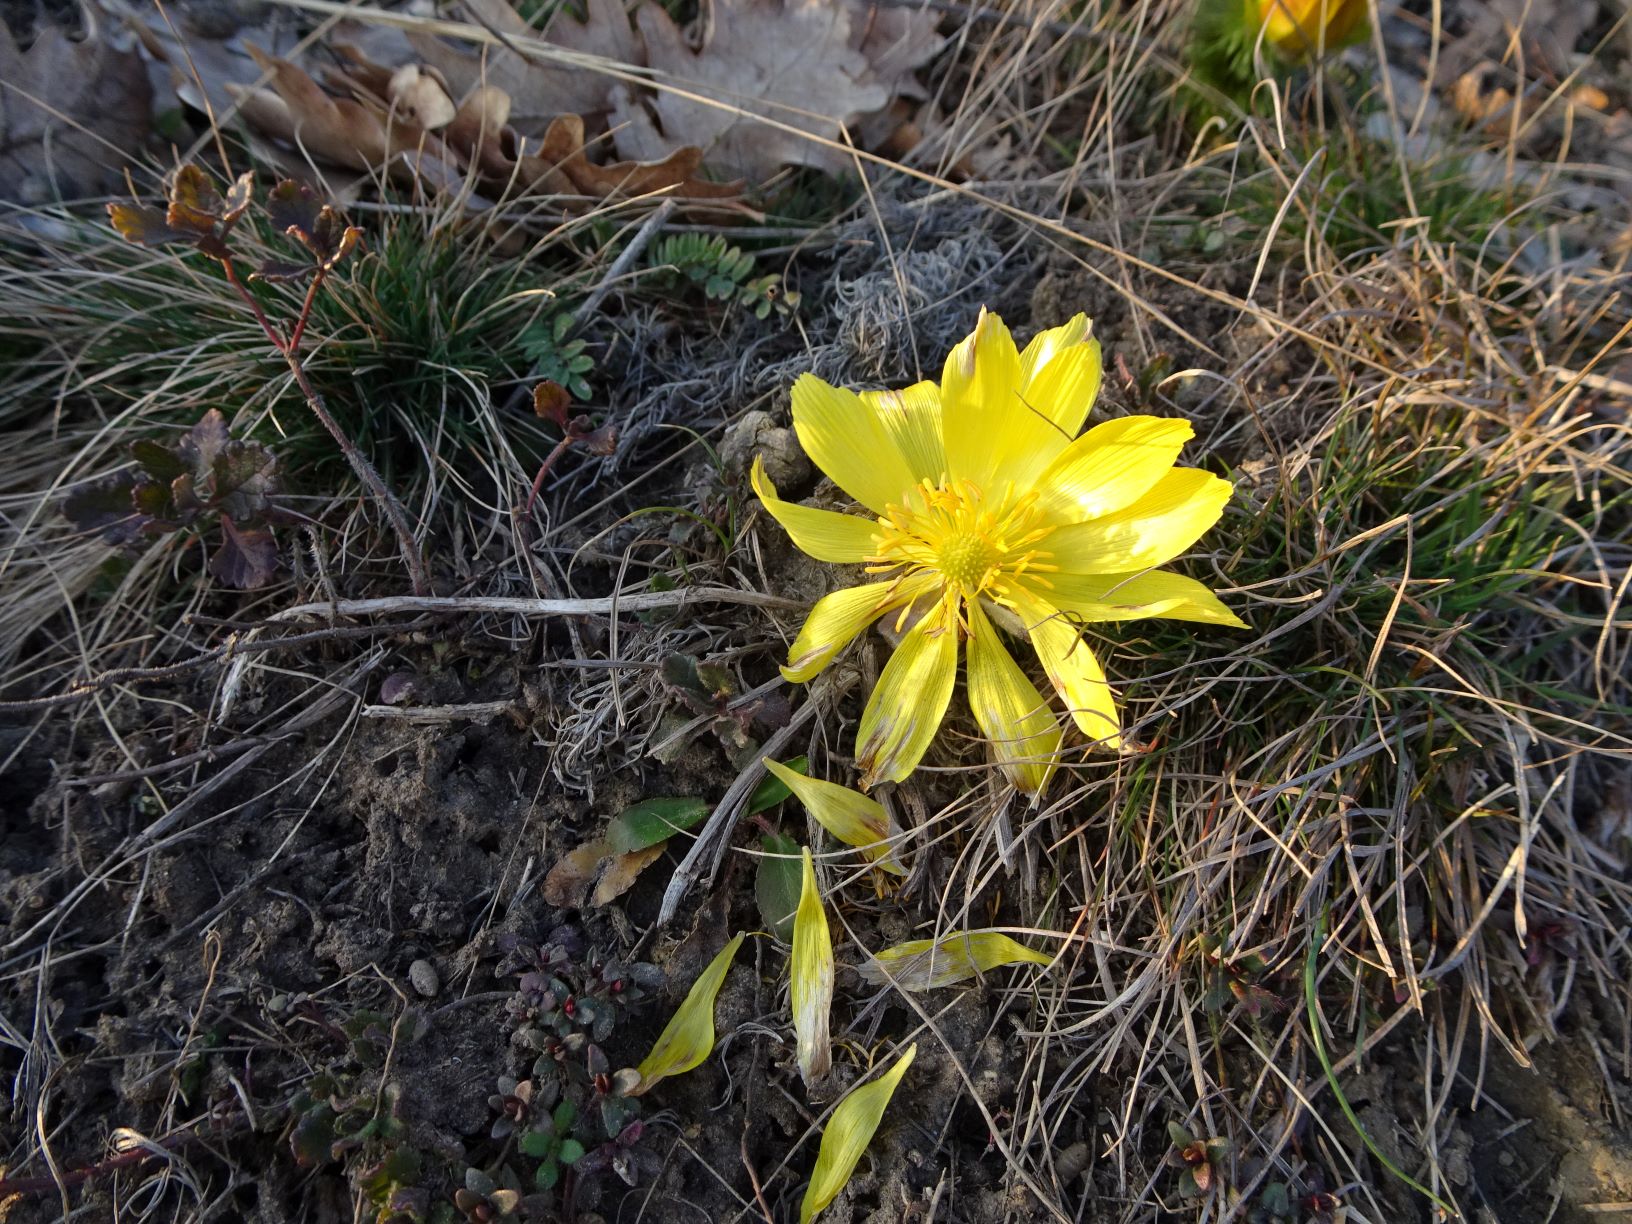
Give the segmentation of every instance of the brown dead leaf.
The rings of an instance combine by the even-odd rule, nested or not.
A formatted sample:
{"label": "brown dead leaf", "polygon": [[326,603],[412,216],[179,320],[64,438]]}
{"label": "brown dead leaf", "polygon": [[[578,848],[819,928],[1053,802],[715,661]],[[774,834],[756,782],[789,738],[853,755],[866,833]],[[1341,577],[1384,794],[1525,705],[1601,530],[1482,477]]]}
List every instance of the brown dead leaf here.
{"label": "brown dead leaf", "polygon": [[[373,98],[338,98],[330,95],[304,71],[289,61],[269,56],[251,46],[250,53],[269,76],[270,89],[228,85],[244,119],[267,136],[293,146],[314,160],[359,170],[382,169],[419,176],[438,186],[455,186],[462,178],[462,162],[438,137]],[[411,84],[422,92],[430,77],[416,77]]]}
{"label": "brown dead leaf", "polygon": [[660,160],[648,162],[621,161],[602,166],[591,162],[586,155],[584,121],[577,115],[565,115],[555,119],[533,153],[523,153],[519,160],[522,180],[528,184],[555,183],[564,178],[570,185],[570,191],[596,198],[626,198],[662,192],[686,200],[724,200],[741,196],[743,183],[716,183],[698,177],[703,155],[696,147],[681,147]]}
{"label": "brown dead leaf", "polygon": [[609,848],[604,840],[595,840],[581,845],[568,853],[548,871],[541,887],[542,895],[547,904],[561,908],[582,908],[589,897],[590,891],[600,873],[601,865],[609,855]]}
{"label": "brown dead leaf", "polygon": [[552,867],[545,877],[541,889],[544,900],[552,906],[576,909],[607,904],[629,890],[643,870],[663,854],[666,842],[624,854],[614,854],[605,838],[584,843],[571,851]]}
{"label": "brown dead leaf", "polygon": [[602,906],[622,895],[632,887],[643,870],[663,855],[667,842],[614,856],[606,860],[604,868],[591,896],[590,903],[595,906]]}
{"label": "brown dead leaf", "polygon": [[[840,141],[844,125],[888,106],[892,89],[874,78],[871,62],[857,47],[867,41],[853,8],[820,0],[714,0],[706,6],[711,20],[700,51],[693,51],[667,12],[650,0],[644,0],[634,15],[646,43],[649,65],[696,98],[662,90],[649,99],[638,99],[621,87],[613,91],[614,138],[622,156],[651,162],[690,144],[702,148],[705,164],[724,172],[762,182],[787,165],[808,165],[839,174],[851,164],[847,154],[808,137]],[[771,127],[754,116],[770,118],[787,127]]]}
{"label": "brown dead leaf", "polygon": [[[426,34],[408,35],[424,61],[440,71],[457,98],[483,86],[500,89],[511,99],[512,121],[524,135],[536,135],[559,115],[601,113],[610,107],[609,91],[614,79],[593,70],[572,68],[525,55],[507,45],[470,50]],[[535,29],[505,0],[461,0],[465,18],[505,39],[544,40],[563,49],[627,64],[641,63],[639,46],[619,0],[586,0],[586,22],[577,22],[560,11],[544,30]]]}
{"label": "brown dead leaf", "polygon": [[151,92],[145,68],[134,49],[120,51],[98,37],[94,24],[87,39],[75,43],[59,27],[44,27],[26,52],[21,52],[5,24],[0,22],[0,199],[30,204],[93,195],[117,183],[126,155],[139,149],[149,130]]}

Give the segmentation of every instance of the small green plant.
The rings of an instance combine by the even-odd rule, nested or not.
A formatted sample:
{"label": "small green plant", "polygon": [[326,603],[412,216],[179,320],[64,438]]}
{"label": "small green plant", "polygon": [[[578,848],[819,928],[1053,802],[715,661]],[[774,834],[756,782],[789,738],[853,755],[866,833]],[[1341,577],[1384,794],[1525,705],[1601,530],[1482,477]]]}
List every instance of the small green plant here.
{"label": "small green plant", "polygon": [[284,332],[275,325],[241,278],[231,242],[235,228],[247,213],[254,195],[253,172],[242,174],[223,195],[203,170],[186,164],[172,180],[166,209],[116,201],[107,205],[111,224],[127,242],[151,248],[186,247],[215,261],[290,370],[307,403],[389,519],[417,594],[429,594],[430,584],[419,549],[400,502],[330,412],[308,377],[299,352],[314,304],[328,279],[360,245],[362,231],[346,224],[335,208],[319,204],[309,188],[291,180],[282,181],[268,194],[265,211],[274,228],[295,242],[295,258],[263,260],[249,277],[272,283],[305,283],[307,287],[300,313]]}
{"label": "small green plant", "polygon": [[1252,1019],[1257,1020],[1265,1010],[1278,1011],[1288,1008],[1287,1002],[1263,984],[1269,969],[1263,958],[1253,953],[1239,956],[1227,954],[1223,940],[1217,935],[1204,935],[1197,938],[1196,944],[1204,968],[1206,984],[1203,1006],[1208,1013],[1218,1014],[1235,1001]]}
{"label": "small green plant", "polygon": [[587,341],[571,338],[574,324],[573,315],[561,313],[550,318],[538,320],[523,330],[518,339],[520,353],[531,363],[538,378],[560,385],[577,401],[587,401],[592,393],[586,377],[594,370],[595,363],[587,351]]}
{"label": "small green plant", "polygon": [[1168,1154],[1167,1164],[1183,1170],[1179,1180],[1179,1193],[1186,1198],[1204,1197],[1223,1184],[1224,1174],[1223,1161],[1231,1151],[1228,1140],[1217,1138],[1198,1138],[1179,1123],[1169,1122],[1168,1129],[1174,1150]]}
{"label": "small green plant", "polygon": [[337,1023],[320,1016],[313,1005],[307,1016],[343,1044],[344,1053],[328,1068],[311,1077],[294,1096],[290,1108],[289,1143],[297,1164],[312,1169],[339,1162],[356,1192],[375,1209],[377,1224],[426,1220],[430,1204],[429,1191],[421,1184],[425,1173],[420,1153],[405,1142],[408,1130],[400,1115],[401,1086],[378,1080],[393,1043],[411,1042],[423,1036],[427,1026],[423,1014],[411,1009],[396,1020],[376,1011],[362,1010]]}
{"label": "small green plant", "polygon": [[786,724],[790,715],[787,699],[777,694],[743,701],[734,677],[725,668],[700,662],[692,656],[673,652],[662,661],[660,674],[665,685],[691,713],[708,717],[710,730],[729,748],[742,748],[750,743],[750,733],[755,730],[773,730]]}
{"label": "small green plant", "polygon": [[74,491],[62,502],[62,513],[81,531],[99,533],[109,544],[128,547],[146,539],[187,532],[205,538],[212,524],[220,530],[208,564],[209,572],[222,584],[244,590],[268,584],[276,570],[278,551],[272,523],[300,518],[277,504],[276,457],[263,445],[231,438],[224,416],[213,408],[173,445],[144,439],[130,446],[136,469],[118,472]]}
{"label": "small green plant", "polygon": [[610,1170],[631,1186],[639,1182],[646,1154],[637,1147],[644,1129],[635,1092],[641,1077],[631,1068],[614,1070],[603,1048],[625,1018],[642,1005],[661,982],[661,973],[648,963],[626,965],[589,947],[576,927],[558,927],[536,948],[512,940],[502,969],[517,973],[517,991],[508,1008],[513,1023],[512,1046],[535,1055],[525,1078],[503,1077],[489,1103],[496,1115],[490,1134],[497,1139],[514,1139],[517,1152],[532,1162],[531,1184],[538,1193],[554,1193],[569,1169],[579,1178]]}
{"label": "small green plant", "polygon": [[783,315],[791,314],[798,304],[800,295],[787,289],[776,274],[752,277],[755,267],[753,256],[728,243],[718,235],[688,234],[671,235],[655,245],[651,258],[652,265],[668,272],[668,282],[690,283],[701,288],[706,299],[743,307],[760,319],[765,319],[774,310]]}

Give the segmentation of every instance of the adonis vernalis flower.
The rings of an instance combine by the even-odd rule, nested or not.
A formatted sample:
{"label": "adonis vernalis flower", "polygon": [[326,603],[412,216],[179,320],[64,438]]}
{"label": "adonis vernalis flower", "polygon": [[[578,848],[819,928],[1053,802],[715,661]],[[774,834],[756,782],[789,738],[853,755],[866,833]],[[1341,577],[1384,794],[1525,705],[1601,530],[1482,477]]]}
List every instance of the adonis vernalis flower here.
{"label": "adonis vernalis flower", "polygon": [[997,762],[1022,791],[1039,792],[1057,764],[1062,738],[1058,720],[1004,645],[999,628],[1028,639],[1078,728],[1091,740],[1113,750],[1121,745],[1117,707],[1102,668],[1078,630],[1078,623],[1164,617],[1230,626],[1243,625],[1203,584],[1157,568],[1188,550],[1218,519],[1232,489],[1217,475],[1173,465],[1193,430],[1186,421],[1136,415],[1105,421],[1078,437],[1101,382],[1100,349],[1083,314],[1038,336],[1020,352],[1000,318],[982,311],[975,331],[948,354],[940,383],[926,381],[898,391],[851,393],[804,374],[791,391],[794,428],[809,457],[868,513],[844,514],[782,501],[760,462],[751,476],[760,499],[800,549],[818,560],[865,565],[877,580],[829,594],[815,605],[792,647],[783,675],[793,683],[813,679],[857,634],[888,613],[904,633],[865,708],[858,730],[857,756],[865,785],[905,778],[918,765],[939,727],[952,695],[961,646],[966,645],[969,704]]}
{"label": "adonis vernalis flower", "polygon": [[1287,58],[1296,59],[1341,46],[1356,32],[1367,12],[1367,0],[1249,0],[1249,11],[1255,11],[1258,28],[1262,29],[1266,38]]}

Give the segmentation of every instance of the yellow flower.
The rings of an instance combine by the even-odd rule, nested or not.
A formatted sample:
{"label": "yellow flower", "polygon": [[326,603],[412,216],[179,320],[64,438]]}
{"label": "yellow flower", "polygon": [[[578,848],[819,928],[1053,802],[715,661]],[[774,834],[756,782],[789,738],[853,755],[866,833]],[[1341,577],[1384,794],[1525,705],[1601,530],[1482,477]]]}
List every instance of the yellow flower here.
{"label": "yellow flower", "polygon": [[1256,0],[1258,23],[1271,43],[1286,56],[1294,59],[1313,54],[1320,49],[1330,50],[1343,44],[1355,31],[1366,14],[1367,0]]}
{"label": "yellow flower", "polygon": [[829,594],[814,606],[781,672],[791,682],[809,681],[871,623],[890,612],[905,633],[871,694],[858,729],[857,756],[865,785],[908,777],[926,752],[952,697],[960,644],[967,642],[969,703],[996,760],[1022,791],[1041,791],[1058,761],[1062,732],[1048,705],[1002,644],[996,626],[1027,637],[1080,730],[1105,748],[1120,747],[1120,728],[1112,692],[1076,624],[1160,616],[1230,626],[1243,625],[1204,585],[1180,575],[1151,571],[1186,551],[1219,518],[1232,487],[1218,476],[1173,465],[1192,428],[1182,420],[1135,416],[1106,421],[1078,437],[1101,380],[1100,348],[1084,315],[1039,335],[1021,353],[999,317],[982,311],[975,331],[948,354],[940,384],[925,381],[903,390],[855,394],[805,374],[791,391],[794,428],[807,455],[869,514],[840,514],[780,500],[761,462],[752,471],[755,492],[801,550],[822,561],[865,565],[880,580]]}

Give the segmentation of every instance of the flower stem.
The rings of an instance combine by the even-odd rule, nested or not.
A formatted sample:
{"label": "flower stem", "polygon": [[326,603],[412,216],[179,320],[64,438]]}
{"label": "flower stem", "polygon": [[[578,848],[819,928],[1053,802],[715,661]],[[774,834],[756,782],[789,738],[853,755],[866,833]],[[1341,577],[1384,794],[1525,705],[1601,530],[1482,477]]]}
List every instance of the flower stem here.
{"label": "flower stem", "polygon": [[250,308],[268,338],[287,364],[310,409],[334,439],[350,466],[385,512],[395,535],[416,596],[431,594],[431,586],[421,553],[404,509],[371,462],[354,444],[335,418],[330,414],[322,397],[311,384],[299,356],[299,346],[327,271],[320,266],[313,277],[301,309],[287,340],[281,337],[257,301],[240,279],[230,255],[219,258],[228,281]]}

